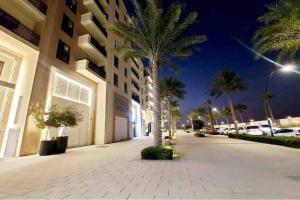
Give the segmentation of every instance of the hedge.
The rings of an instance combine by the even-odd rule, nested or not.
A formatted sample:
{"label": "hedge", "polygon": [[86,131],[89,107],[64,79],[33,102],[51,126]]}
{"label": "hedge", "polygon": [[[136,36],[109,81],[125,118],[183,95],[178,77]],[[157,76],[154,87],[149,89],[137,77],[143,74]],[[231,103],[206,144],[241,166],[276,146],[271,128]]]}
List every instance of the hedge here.
{"label": "hedge", "polygon": [[245,134],[229,134],[228,137],[230,138],[246,140],[251,141],[263,143],[278,145],[289,147],[298,148],[300,148],[300,139],[296,137],[288,137],[280,136],[276,137],[264,136],[251,135]]}
{"label": "hedge", "polygon": [[145,160],[172,160],[174,155],[174,148],[168,145],[166,145],[161,147],[157,147],[151,146],[146,148],[142,150],[141,154],[141,158]]}

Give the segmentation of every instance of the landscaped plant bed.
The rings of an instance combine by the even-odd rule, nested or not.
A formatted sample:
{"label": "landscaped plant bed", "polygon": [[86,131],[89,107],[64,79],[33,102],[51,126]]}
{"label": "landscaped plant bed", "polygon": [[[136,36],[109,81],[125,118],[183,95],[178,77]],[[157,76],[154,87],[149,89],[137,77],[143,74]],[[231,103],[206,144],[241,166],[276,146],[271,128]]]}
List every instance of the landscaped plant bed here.
{"label": "landscaped plant bed", "polygon": [[290,147],[296,148],[300,148],[300,139],[296,137],[283,137],[285,136],[280,137],[260,136],[251,135],[245,134],[229,134],[228,137],[230,138],[246,140],[251,141],[263,143],[278,145]]}
{"label": "landscaped plant bed", "polygon": [[196,133],[195,132],[194,136],[199,137],[205,137],[205,134],[203,133],[198,133],[200,132]]}
{"label": "landscaped plant bed", "polygon": [[141,154],[141,158],[145,160],[173,160],[176,156],[175,151],[173,147],[169,145],[163,145],[165,146],[157,147],[151,146],[146,148],[142,150]]}

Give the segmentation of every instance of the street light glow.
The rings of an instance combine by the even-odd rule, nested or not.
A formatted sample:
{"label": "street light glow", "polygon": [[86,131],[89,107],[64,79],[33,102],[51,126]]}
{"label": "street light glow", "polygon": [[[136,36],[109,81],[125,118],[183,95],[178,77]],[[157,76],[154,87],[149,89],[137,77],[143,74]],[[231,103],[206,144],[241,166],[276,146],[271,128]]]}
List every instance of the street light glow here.
{"label": "street light glow", "polygon": [[218,109],[214,107],[213,110],[215,112],[219,111],[218,110]]}
{"label": "street light glow", "polygon": [[254,122],[254,120],[252,119],[250,119],[250,122]]}
{"label": "street light glow", "polygon": [[295,70],[296,66],[292,64],[286,64],[288,65],[284,65],[281,70],[284,72],[290,72]]}

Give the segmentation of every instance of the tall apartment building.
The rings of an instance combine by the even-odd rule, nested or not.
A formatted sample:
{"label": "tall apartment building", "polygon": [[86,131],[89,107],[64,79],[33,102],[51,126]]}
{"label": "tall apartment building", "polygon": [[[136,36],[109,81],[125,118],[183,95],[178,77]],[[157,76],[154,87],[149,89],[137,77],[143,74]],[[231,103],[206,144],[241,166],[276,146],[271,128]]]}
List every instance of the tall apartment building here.
{"label": "tall apartment building", "polygon": [[94,144],[105,144],[129,139],[145,135],[151,131],[152,115],[151,102],[147,96],[151,96],[152,82],[150,70],[144,66],[140,59],[132,59],[126,62],[121,59],[119,54],[113,50],[115,44],[121,43],[106,29],[117,21],[129,22],[129,17],[122,0],[0,0],[0,142],[1,156],[23,156],[37,153],[39,141],[44,137],[43,131],[36,128],[34,121],[29,111],[31,106],[41,105],[46,110],[52,105],[71,105],[83,114],[83,119],[77,127],[68,129],[67,134],[69,138],[69,147],[75,147]]}

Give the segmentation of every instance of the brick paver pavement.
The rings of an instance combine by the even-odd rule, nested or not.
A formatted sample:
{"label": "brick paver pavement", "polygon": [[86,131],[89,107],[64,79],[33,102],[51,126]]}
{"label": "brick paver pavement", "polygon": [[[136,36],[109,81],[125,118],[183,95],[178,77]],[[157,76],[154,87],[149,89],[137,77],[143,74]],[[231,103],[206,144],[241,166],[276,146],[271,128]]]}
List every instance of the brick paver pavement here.
{"label": "brick paver pavement", "polygon": [[140,150],[144,147],[151,144],[151,138],[142,138],[131,141],[101,146],[97,145],[68,150],[67,154],[46,157],[30,156],[14,159],[0,159],[0,198],[45,198],[86,199],[90,198],[99,199],[160,199],[164,198],[183,199],[233,198],[240,199],[245,198],[249,199],[300,198],[300,150],[230,139],[222,136],[212,136],[205,138],[199,138],[186,134],[180,134],[177,141],[176,148],[181,154],[180,159],[173,161],[140,161]]}

